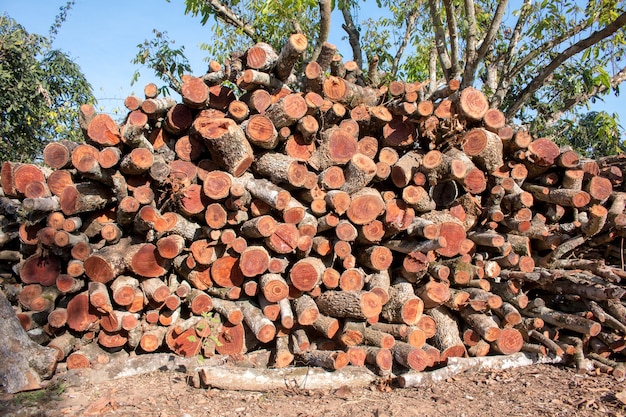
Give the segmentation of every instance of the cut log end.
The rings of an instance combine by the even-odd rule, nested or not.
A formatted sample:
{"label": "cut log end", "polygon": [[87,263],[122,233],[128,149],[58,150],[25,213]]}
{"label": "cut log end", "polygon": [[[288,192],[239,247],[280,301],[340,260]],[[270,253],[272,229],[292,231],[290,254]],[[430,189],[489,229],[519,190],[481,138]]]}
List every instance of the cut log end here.
{"label": "cut log end", "polygon": [[489,103],[484,93],[474,88],[470,87],[471,88],[465,88],[461,93],[458,104],[459,109],[466,118],[472,121],[478,121],[483,119],[489,109]]}

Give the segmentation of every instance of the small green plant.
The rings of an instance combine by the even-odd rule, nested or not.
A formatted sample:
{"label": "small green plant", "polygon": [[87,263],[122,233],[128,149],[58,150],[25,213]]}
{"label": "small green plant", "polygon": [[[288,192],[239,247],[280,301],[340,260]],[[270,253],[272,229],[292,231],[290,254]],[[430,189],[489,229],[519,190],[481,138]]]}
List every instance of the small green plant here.
{"label": "small green plant", "polygon": [[211,356],[215,353],[215,347],[224,345],[218,339],[217,334],[221,326],[221,321],[219,315],[208,312],[203,312],[201,317],[205,320],[200,320],[195,326],[197,336],[193,335],[187,336],[187,341],[194,343],[200,342],[201,351],[198,355],[198,361],[201,365],[206,357]]}

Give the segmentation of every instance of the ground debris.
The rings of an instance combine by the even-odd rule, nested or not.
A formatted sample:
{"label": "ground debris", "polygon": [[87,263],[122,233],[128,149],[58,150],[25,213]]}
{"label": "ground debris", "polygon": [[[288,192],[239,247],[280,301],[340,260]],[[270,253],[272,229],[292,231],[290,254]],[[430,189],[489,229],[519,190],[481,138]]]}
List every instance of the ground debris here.
{"label": "ground debris", "polygon": [[424,416],[445,417],[468,416],[492,417],[527,416],[603,416],[622,417],[626,415],[626,391],[609,375],[577,375],[572,369],[551,365],[535,365],[503,371],[466,372],[451,379],[415,389],[398,389],[380,380],[370,387],[360,388],[339,386],[331,390],[273,390],[264,393],[193,388],[175,373],[168,371],[133,376],[112,381],[100,381],[71,387],[60,393],[56,401],[44,400],[25,407],[9,396],[0,400],[0,415],[20,417],[41,417],[92,416],[105,417],[142,415],[158,417],[207,416],[304,417],[323,416],[344,417],[362,416],[395,417]]}

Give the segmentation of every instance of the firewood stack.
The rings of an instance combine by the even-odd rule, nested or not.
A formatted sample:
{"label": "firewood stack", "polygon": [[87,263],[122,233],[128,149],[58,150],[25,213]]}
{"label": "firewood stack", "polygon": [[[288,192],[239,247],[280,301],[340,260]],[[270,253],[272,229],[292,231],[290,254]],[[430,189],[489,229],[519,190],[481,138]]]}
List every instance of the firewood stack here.
{"label": "firewood stack", "polygon": [[626,221],[621,159],[583,160],[574,152],[507,125],[501,111],[491,108],[479,89],[460,89],[455,80],[428,97],[423,84],[394,81],[385,86],[369,85],[351,62],[343,62],[329,43],[316,61],[305,64],[301,75],[292,73],[308,42],[297,33],[278,52],[261,42],[222,65],[212,62],[206,75],[184,77],[180,102],[158,95],[153,84],[146,86],[144,98],[129,96],[124,103],[130,112],[121,123],[85,104],[79,117],[86,143],[56,142],[45,147],[42,166],[4,161],[1,172],[3,286],[24,327],[43,344],[56,348],[69,369],[91,365],[107,351],[171,351],[184,356],[222,354],[279,367],[304,363],[331,369],[366,364],[384,375],[396,369],[422,370],[443,364],[449,356],[508,354],[521,351],[571,356],[579,367],[624,373],[616,362],[625,346],[626,313],[620,281],[626,274],[621,267],[623,234]]}

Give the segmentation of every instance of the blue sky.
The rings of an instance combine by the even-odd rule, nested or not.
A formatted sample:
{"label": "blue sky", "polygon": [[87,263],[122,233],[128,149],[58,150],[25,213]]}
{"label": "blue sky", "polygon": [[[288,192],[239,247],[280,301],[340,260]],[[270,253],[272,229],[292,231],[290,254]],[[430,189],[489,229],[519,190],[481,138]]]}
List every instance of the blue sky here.
{"label": "blue sky", "polygon": [[[173,1],[169,3],[164,0],[109,0],[105,1],[77,0],[54,41],[53,46],[69,54],[80,66],[93,88],[99,103],[108,113],[123,106],[123,99],[133,92],[137,95],[143,95],[143,86],[154,79],[150,70],[146,68],[139,68],[142,78],[131,87],[130,83],[137,66],[131,63],[138,50],[137,45],[153,37],[152,30],[168,31],[169,38],[176,41],[175,46],[184,45],[195,75],[205,72],[207,64],[201,59],[205,56],[197,47],[198,43],[210,41],[211,35],[209,27],[202,27],[198,19],[184,14],[185,7],[183,1]],[[61,5],[66,3],[62,0],[0,0],[0,9],[25,27],[27,31],[47,36]]]}
{"label": "blue sky", "polygon": [[[199,19],[184,14],[185,6],[183,0],[173,0],[169,3],[164,0],[109,0],[105,1],[77,0],[52,45],[70,55],[80,66],[94,90],[101,111],[110,112],[123,108],[123,99],[130,94],[142,95],[143,85],[155,81],[148,68],[139,68],[142,76],[136,84],[131,87],[131,79],[137,67],[131,61],[137,52],[137,44],[153,37],[152,30],[166,31],[170,39],[175,40],[176,46],[183,45],[195,76],[204,73],[207,65],[203,60],[207,54],[197,46],[202,42],[211,42],[210,23],[203,27]],[[0,0],[0,12],[6,12],[30,32],[47,36],[49,29],[65,0]],[[626,127],[626,102],[623,97],[609,96],[604,103],[597,102],[592,109],[619,113],[621,126]],[[333,28],[330,41],[335,44],[344,55],[350,55],[350,50],[340,27],[343,21],[338,13],[333,14]],[[367,10],[362,10],[361,20],[366,17]]]}

